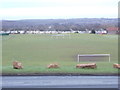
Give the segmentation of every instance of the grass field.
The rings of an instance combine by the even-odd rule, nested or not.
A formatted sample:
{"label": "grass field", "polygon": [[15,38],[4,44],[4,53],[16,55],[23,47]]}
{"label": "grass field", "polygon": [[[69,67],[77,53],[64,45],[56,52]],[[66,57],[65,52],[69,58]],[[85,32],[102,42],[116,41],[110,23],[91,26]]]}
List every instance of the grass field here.
{"label": "grass field", "polygon": [[[83,34],[68,34],[60,35],[62,34],[57,35],[53,34],[25,34],[21,35],[17,34],[19,35],[15,35],[3,36],[2,39],[2,46],[3,44],[2,51],[2,69],[4,74],[7,73],[7,74],[12,73],[83,73],[92,74],[96,73],[101,74],[108,73],[118,73],[118,70],[113,68],[112,65],[114,63],[118,63],[118,36],[116,35],[103,35]],[[97,62],[96,60],[97,67],[98,65],[97,69],[77,69],[76,70],[75,65],[78,64],[77,59],[77,55],[80,54],[111,54],[111,62],[109,63],[107,59],[106,62]],[[12,67],[12,62],[16,60],[19,61],[23,63],[24,69],[18,70],[14,70]],[[56,62],[60,65],[60,68],[58,69],[47,69],[46,66],[51,63],[53,63]],[[88,62],[81,62],[84,63],[90,63]]]}

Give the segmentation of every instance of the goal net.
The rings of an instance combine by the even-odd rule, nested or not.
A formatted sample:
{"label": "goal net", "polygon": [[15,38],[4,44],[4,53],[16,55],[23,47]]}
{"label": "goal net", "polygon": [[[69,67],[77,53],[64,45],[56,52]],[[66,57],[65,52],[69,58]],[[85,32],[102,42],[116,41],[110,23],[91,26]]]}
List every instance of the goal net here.
{"label": "goal net", "polygon": [[86,61],[93,61],[91,62],[95,61],[93,62],[98,61],[106,61],[110,62],[110,54],[78,54],[77,61],[80,62],[86,62],[84,61],[88,62]]}

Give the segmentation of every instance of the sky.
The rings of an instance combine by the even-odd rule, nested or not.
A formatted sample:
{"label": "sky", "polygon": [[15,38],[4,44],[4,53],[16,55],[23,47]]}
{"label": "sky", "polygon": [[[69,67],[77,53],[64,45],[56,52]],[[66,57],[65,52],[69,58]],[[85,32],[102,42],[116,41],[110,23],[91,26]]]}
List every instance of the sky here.
{"label": "sky", "polygon": [[1,14],[0,15],[0,19],[7,20],[12,20],[29,19],[60,19],[77,18],[117,18],[118,16],[118,4],[119,0],[0,0],[0,10]]}

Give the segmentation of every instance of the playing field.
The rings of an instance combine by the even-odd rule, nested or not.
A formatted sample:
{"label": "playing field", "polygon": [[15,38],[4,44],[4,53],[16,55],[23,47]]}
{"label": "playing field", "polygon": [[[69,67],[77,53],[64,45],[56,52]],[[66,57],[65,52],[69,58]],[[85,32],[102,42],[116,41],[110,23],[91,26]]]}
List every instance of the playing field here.
{"label": "playing field", "polygon": [[[118,63],[118,36],[116,35],[100,35],[94,34],[96,35],[90,34],[27,34],[19,35],[21,34],[15,35],[16,34],[12,35],[4,36],[2,38],[2,67],[3,73],[90,73],[88,74],[95,73],[117,73],[117,69],[114,69],[112,66],[113,63]],[[78,65],[77,59],[77,55],[80,54],[110,54],[111,56],[111,62],[108,62],[108,60],[104,61],[106,62],[100,61],[95,61],[98,67],[96,68],[98,69],[76,69],[75,67],[77,63]],[[16,60],[22,62],[24,67],[23,69],[19,70],[14,70],[12,67],[12,62]],[[47,69],[46,66],[51,63],[57,63],[61,66],[60,67],[59,69]],[[88,62],[81,62],[84,63],[90,63]]]}

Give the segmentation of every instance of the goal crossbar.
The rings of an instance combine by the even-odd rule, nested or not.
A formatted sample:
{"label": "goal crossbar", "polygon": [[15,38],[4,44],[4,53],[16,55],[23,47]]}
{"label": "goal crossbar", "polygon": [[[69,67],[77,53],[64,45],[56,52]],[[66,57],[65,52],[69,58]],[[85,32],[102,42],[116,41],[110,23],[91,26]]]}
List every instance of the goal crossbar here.
{"label": "goal crossbar", "polygon": [[91,57],[96,56],[94,57],[99,57],[102,56],[100,57],[104,56],[102,57],[108,56],[109,58],[109,63],[110,61],[110,54],[78,54],[78,63],[80,61],[79,57],[87,57],[87,56]]}

